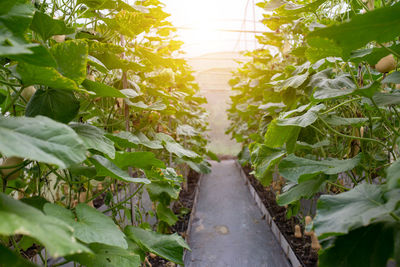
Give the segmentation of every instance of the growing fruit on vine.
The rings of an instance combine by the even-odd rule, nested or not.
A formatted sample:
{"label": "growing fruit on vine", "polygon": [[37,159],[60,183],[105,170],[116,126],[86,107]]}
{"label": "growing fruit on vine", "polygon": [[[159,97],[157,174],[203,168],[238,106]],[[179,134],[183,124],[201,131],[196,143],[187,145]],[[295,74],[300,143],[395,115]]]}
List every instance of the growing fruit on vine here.
{"label": "growing fruit on vine", "polygon": [[[9,168],[1,169],[1,172],[4,177],[7,177],[7,180],[12,180],[17,179],[20,173],[20,170],[15,172],[14,171],[18,169],[19,169],[19,167],[15,167],[13,168]],[[4,160],[1,166],[4,167],[9,167],[21,164],[24,160],[23,158],[15,157],[9,157]]]}
{"label": "growing fruit on vine", "polygon": [[54,35],[52,38],[58,43],[64,42],[65,40],[65,35]]}
{"label": "growing fruit on vine", "polygon": [[382,73],[386,73],[391,71],[395,69],[397,65],[394,56],[391,54],[382,58],[381,58],[375,66],[376,70]]}
{"label": "growing fruit on vine", "polygon": [[311,237],[312,243],[311,245],[312,249],[317,250],[321,249],[320,243],[319,243],[317,235],[314,232]]}
{"label": "growing fruit on vine", "polygon": [[21,96],[28,102],[36,91],[36,88],[33,86],[29,86],[25,88],[24,87],[22,93],[21,91]]}
{"label": "growing fruit on vine", "polygon": [[295,225],[295,232],[294,236],[297,238],[301,238],[302,236],[301,229],[299,225]]}

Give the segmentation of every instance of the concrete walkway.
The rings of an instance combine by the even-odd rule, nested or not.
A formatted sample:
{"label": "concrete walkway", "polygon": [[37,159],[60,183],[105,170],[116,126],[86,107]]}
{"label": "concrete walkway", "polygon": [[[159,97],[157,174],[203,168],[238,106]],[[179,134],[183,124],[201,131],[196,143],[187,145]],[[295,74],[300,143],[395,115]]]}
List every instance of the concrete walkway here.
{"label": "concrete walkway", "polygon": [[186,254],[185,267],[290,267],[289,263],[266,222],[262,219],[262,215],[251,196],[241,177],[238,169],[233,160],[227,160],[220,163],[212,162],[212,173],[204,176],[200,188],[196,210],[193,220],[189,241],[192,251]]}

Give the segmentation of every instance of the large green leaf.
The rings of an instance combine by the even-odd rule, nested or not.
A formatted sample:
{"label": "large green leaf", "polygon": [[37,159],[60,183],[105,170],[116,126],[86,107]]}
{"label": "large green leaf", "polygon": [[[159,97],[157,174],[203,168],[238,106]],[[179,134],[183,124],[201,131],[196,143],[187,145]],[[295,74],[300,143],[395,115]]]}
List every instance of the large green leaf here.
{"label": "large green leaf", "polygon": [[69,127],[63,124],[54,121],[46,117],[38,116],[34,118],[22,117],[0,117],[0,152],[7,157],[15,156],[57,165],[63,169],[74,164],[82,162],[86,157],[86,150],[82,142],[76,133]]}
{"label": "large green leaf", "polygon": [[169,200],[167,201],[168,203],[170,199],[178,199],[179,197],[180,187],[172,185],[171,184],[170,182],[164,181],[152,181],[150,184],[146,185],[146,190],[147,190],[152,201],[156,201],[158,200],[165,199]]}
{"label": "large green leaf", "polygon": [[366,226],[375,220],[381,219],[383,217],[394,211],[397,205],[400,201],[400,189],[394,190],[387,193],[383,193],[381,186],[368,184],[361,184],[349,191],[336,195],[323,195],[319,200],[317,206],[317,216],[315,217],[313,226],[317,235],[321,238],[331,235],[339,235],[346,234],[350,231],[359,227]]}
{"label": "large green leaf", "polygon": [[123,131],[120,132],[115,134],[110,135],[112,134],[107,135],[107,137],[123,148],[134,148],[138,146],[136,145],[143,145],[149,148],[154,149],[162,149],[163,147],[160,141],[158,140],[154,140],[152,141],[147,138],[144,134],[140,132],[136,134],[133,134],[129,132]]}
{"label": "large green leaf", "polygon": [[80,104],[79,100],[75,96],[74,91],[60,90],[50,88],[45,90],[41,89],[37,90],[30,100],[26,108],[25,113],[26,117],[33,117],[38,115],[42,115],[63,123],[67,123],[73,120],[79,112]]}
{"label": "large green leaf", "polygon": [[66,257],[68,260],[72,260],[77,262],[85,266],[90,267],[138,267],[142,266],[140,256],[133,251],[129,249],[123,249],[119,247],[105,245],[101,244],[94,243],[89,245],[89,247],[93,252],[95,254],[90,254],[86,253],[82,254],[78,254]]}
{"label": "large green leaf", "polygon": [[74,29],[66,26],[64,21],[51,18],[50,16],[41,12],[37,11],[34,16],[32,22],[30,26],[30,28],[41,36],[44,41],[45,41],[54,35],[61,35],[70,34],[74,33]]}
{"label": "large green leaf", "polygon": [[171,235],[165,235],[155,232],[131,226],[127,226],[125,229],[125,234],[131,239],[139,245],[143,250],[151,252],[159,256],[175,263],[183,265],[183,259],[182,261],[183,253],[184,249],[190,249],[182,237],[175,233]]}
{"label": "large green leaf", "polygon": [[183,157],[196,158],[200,157],[198,154],[190,150],[186,149],[178,143],[170,136],[163,133],[157,133],[156,135],[156,139],[161,141],[167,151],[176,155],[181,158]]}
{"label": "large green leaf", "polygon": [[399,71],[395,71],[391,73],[382,80],[382,83],[389,83],[400,84],[400,73]]}
{"label": "large green leaf", "polygon": [[85,79],[82,84],[83,87],[89,91],[95,92],[96,96],[107,97],[111,97],[126,98],[126,96],[121,92],[113,87],[106,85],[106,84]]}
{"label": "large green leaf", "polygon": [[32,16],[34,11],[34,7],[26,1],[10,1],[2,0],[2,3],[0,3],[0,28],[4,27],[11,31],[15,36],[22,37],[24,33],[28,28],[32,20]]}
{"label": "large green leaf", "polygon": [[58,67],[58,71],[64,76],[74,81],[78,84],[80,84],[85,80],[86,76],[87,61],[88,51],[88,46],[86,42],[82,40],[69,40],[64,42],[56,44],[51,48],[51,52],[56,60]]}
{"label": "large green leaf", "polygon": [[294,202],[301,199],[302,198],[309,198],[313,196],[317,193],[321,191],[326,180],[324,177],[320,176],[319,177],[301,182],[300,184],[295,185],[291,185],[291,187],[287,190],[283,189],[285,192],[277,196],[277,203],[281,206],[283,206]]}
{"label": "large green leaf", "polygon": [[111,158],[115,158],[115,149],[114,144],[111,140],[104,136],[106,132],[100,128],[93,126],[89,124],[71,124],[70,126],[79,136],[82,140],[84,144],[87,149],[94,149],[105,154]]}
{"label": "large green leaf", "polygon": [[0,242],[0,260],[1,258],[0,266],[5,267],[9,266],[18,267],[37,267],[39,266],[27,260],[19,255],[15,252],[6,247],[2,244]]}
{"label": "large green leaf", "polygon": [[289,87],[293,88],[297,88],[304,84],[307,79],[309,75],[309,74],[307,71],[306,73],[299,75],[292,76],[285,80],[279,85],[274,88],[274,90],[278,92],[283,91],[289,88]]}
{"label": "large green leaf", "polygon": [[254,176],[265,186],[269,185],[272,180],[273,168],[286,153],[285,151],[274,149],[262,144],[253,144],[250,148],[251,163],[252,163],[254,170]]}
{"label": "large green leaf", "polygon": [[352,169],[357,166],[361,159],[361,154],[360,154],[353,158],[345,160],[332,159],[322,160],[318,161],[305,158],[298,157],[293,154],[291,154],[282,160],[279,165],[279,172],[283,177],[292,182],[297,183],[306,180],[319,174],[324,173],[330,175],[339,173],[347,171]]}
{"label": "large green leaf", "polygon": [[286,118],[279,118],[277,121],[277,125],[280,126],[293,126],[306,127],[312,124],[317,120],[319,111],[325,109],[325,105],[323,104],[319,104],[319,105],[311,107],[307,112],[302,115],[294,117]]}
{"label": "large green leaf", "polygon": [[62,75],[55,69],[51,67],[42,67],[24,63],[20,63],[17,67],[17,71],[21,77],[22,82],[25,86],[34,85],[43,85],[48,86],[52,88],[58,89],[73,90],[79,90],[76,83],[72,80]]}
{"label": "large green leaf", "polygon": [[91,252],[88,248],[77,242],[73,236],[73,229],[61,220],[44,214],[39,210],[12,198],[0,192],[0,234],[5,235],[13,235],[20,234],[29,236],[37,240],[44,245],[53,257],[57,257],[84,252]]}
{"label": "large green leaf", "polygon": [[97,173],[100,176],[107,176],[120,180],[127,182],[142,183],[147,184],[151,182],[148,179],[144,178],[134,178],[130,177],[128,173],[122,170],[109,160],[99,155],[94,155],[89,159],[94,165],[96,167]]}
{"label": "large green leaf", "polygon": [[356,86],[350,78],[345,74],[331,78],[332,73],[332,69],[326,69],[312,76],[311,80],[309,85],[314,89],[313,97],[318,100],[326,100],[340,97],[348,95],[353,93],[356,88]]}
{"label": "large green leaf", "polygon": [[371,66],[373,66],[377,64],[379,60],[388,55],[392,53],[388,50],[394,51],[398,53],[400,53],[400,45],[396,44],[388,47],[379,47],[369,48],[358,50],[352,52],[350,60],[356,63],[360,63],[364,61],[368,62]]}
{"label": "large green leaf", "polygon": [[400,104],[400,94],[399,92],[387,93],[376,92],[373,97],[373,98],[375,102],[378,106],[395,105],[396,105]]}
{"label": "large green leaf", "polygon": [[340,266],[343,267],[366,267],[389,266],[387,262],[389,258],[395,258],[398,262],[400,255],[399,247],[396,240],[400,237],[400,225],[397,223],[379,223],[359,228],[349,232],[349,234],[335,238],[333,244],[329,247],[321,252],[319,256],[319,266],[334,267]]}
{"label": "large green leaf", "polygon": [[55,204],[49,203],[44,205],[44,212],[48,215],[63,221],[74,229],[74,236],[81,241],[88,244],[93,243],[97,243],[124,248],[126,249],[128,245],[125,239],[125,235],[118,228],[111,218],[105,215],[101,212],[85,204],[78,204],[75,209],[76,217],[72,211]]}
{"label": "large green leaf", "polygon": [[391,164],[389,168],[387,168],[387,185],[389,189],[400,188],[400,160],[397,160]]}
{"label": "large green leaf", "polygon": [[[10,49],[10,47],[5,47],[5,49],[7,49],[3,54],[8,56],[7,57],[13,60],[34,65],[45,67],[56,67],[57,65],[55,60],[48,50],[48,49],[41,45],[37,45],[29,44],[28,51],[29,53],[15,51],[14,49]],[[1,46],[0,49],[0,54],[2,54],[1,50],[2,52]],[[8,53],[13,52],[13,55]]]}
{"label": "large green leaf", "polygon": [[166,223],[170,226],[174,225],[178,220],[178,218],[171,209],[162,203],[161,203],[157,205],[157,207],[156,211],[158,220]]}
{"label": "large green leaf", "polygon": [[346,126],[350,125],[355,126],[360,126],[368,122],[368,118],[345,118],[334,115],[330,116],[328,116],[325,118],[324,119],[327,123],[333,126]]}
{"label": "large green leaf", "polygon": [[123,169],[128,169],[128,167],[133,167],[143,169],[150,169],[154,167],[165,169],[166,167],[163,161],[159,160],[155,157],[154,153],[150,152],[117,152],[113,161],[117,166]]}
{"label": "large green leaf", "polygon": [[[400,18],[398,15],[400,12],[400,3],[391,6],[380,8],[362,15],[355,15],[350,21],[313,31],[307,37],[308,44],[312,47],[323,49],[329,48],[320,55],[320,58],[331,56],[339,56],[345,59],[349,58],[351,51],[361,47],[372,41],[376,41],[380,43],[391,41],[400,35]],[[321,40],[330,40],[330,46],[326,47],[326,44],[322,43]]]}
{"label": "large green leaf", "polygon": [[296,126],[281,126],[277,125],[277,120],[273,120],[268,126],[267,132],[266,132],[264,140],[264,144],[269,147],[274,148],[283,147],[283,145],[287,143],[286,148],[289,153],[292,152],[292,148],[290,144],[292,144],[296,141],[301,128]]}

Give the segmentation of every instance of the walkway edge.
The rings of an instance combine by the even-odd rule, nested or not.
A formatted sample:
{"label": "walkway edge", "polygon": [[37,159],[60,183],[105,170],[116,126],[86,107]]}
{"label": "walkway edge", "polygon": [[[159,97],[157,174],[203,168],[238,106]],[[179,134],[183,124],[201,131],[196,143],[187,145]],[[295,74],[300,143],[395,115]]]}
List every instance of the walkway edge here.
{"label": "walkway edge", "polygon": [[[195,195],[192,208],[190,215],[189,221],[188,223],[188,227],[185,233],[185,239],[186,243],[190,246],[190,241],[189,236],[191,231],[192,225],[192,223],[196,209],[198,200],[199,190],[201,182],[203,179],[204,174],[200,174],[199,180],[198,181],[196,185],[195,194]],[[187,249],[185,249],[184,251],[183,258],[184,263],[187,255]],[[178,267],[182,267],[184,266],[178,265]]]}
{"label": "walkway edge", "polygon": [[302,267],[302,265],[295,254],[288,242],[284,236],[280,231],[269,212],[263,203],[256,191],[248,180],[246,175],[241,166],[237,160],[235,160],[235,163],[238,168],[240,172],[240,175],[246,184],[252,196],[260,210],[269,226],[270,226],[271,230],[278,241],[287,258],[288,258],[293,267]]}

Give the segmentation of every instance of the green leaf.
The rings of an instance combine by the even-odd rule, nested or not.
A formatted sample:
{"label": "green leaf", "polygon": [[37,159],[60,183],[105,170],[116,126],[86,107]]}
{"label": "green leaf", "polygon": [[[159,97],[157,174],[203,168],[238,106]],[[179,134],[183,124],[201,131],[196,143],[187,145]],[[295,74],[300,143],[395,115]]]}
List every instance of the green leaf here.
{"label": "green leaf", "polygon": [[92,162],[96,168],[98,176],[107,176],[120,180],[127,182],[141,183],[146,184],[150,183],[149,179],[143,178],[133,178],[129,176],[129,174],[119,168],[113,163],[106,158],[103,157],[99,155],[95,155],[88,159]]}
{"label": "green leaf", "polygon": [[98,8],[102,6],[102,5],[108,1],[109,0],[80,0],[77,2],[82,3],[91,8]]}
{"label": "green leaf", "polygon": [[61,168],[66,168],[74,164],[82,162],[86,157],[86,150],[77,134],[69,127],[63,124],[54,121],[46,117],[38,116],[34,118],[20,117],[0,117],[0,148],[1,153],[8,157],[15,156],[57,165]]}
{"label": "green leaf", "polygon": [[163,145],[168,152],[172,153],[181,158],[183,157],[196,158],[200,157],[198,154],[190,150],[186,149],[183,147],[178,143],[170,136],[163,133],[157,133],[156,135],[156,139],[162,142]]}
{"label": "green leaf", "polygon": [[249,147],[250,148],[251,162],[253,166],[254,170],[254,176],[265,186],[269,185],[272,180],[273,167],[277,164],[286,153],[285,151],[270,148],[265,145],[256,143]]}
{"label": "green leaf", "polygon": [[280,126],[293,126],[306,127],[312,124],[317,120],[319,111],[325,109],[325,105],[323,104],[319,104],[319,105],[311,107],[306,113],[300,116],[293,117],[289,118],[279,118],[277,121],[277,125]]}
{"label": "green leaf", "polygon": [[319,100],[326,100],[334,98],[337,98],[348,95],[353,93],[356,88],[356,86],[351,79],[349,79],[347,74],[345,74],[332,78],[329,77],[332,75],[332,69],[326,69],[312,76],[311,80],[309,85],[315,90],[313,94],[313,98]]}
{"label": "green leaf", "polygon": [[125,234],[131,239],[139,245],[143,250],[151,252],[159,256],[175,263],[183,265],[183,253],[184,249],[190,249],[182,237],[175,233],[171,235],[165,235],[155,232],[131,226],[127,226],[125,229]]}
{"label": "green leaf", "polygon": [[163,103],[161,102],[157,102],[150,105],[145,104],[143,101],[135,102],[135,103],[128,100],[126,101],[128,105],[139,109],[151,110],[158,111],[164,110],[168,107]]}
{"label": "green leaf", "polygon": [[292,182],[298,183],[313,177],[321,173],[329,175],[335,174],[351,170],[357,166],[361,159],[361,154],[360,154],[353,158],[344,160],[332,159],[317,161],[304,158],[298,157],[293,154],[292,153],[280,162],[279,167],[279,172],[283,177]]}
{"label": "green leaf", "polygon": [[75,208],[76,220],[72,211],[55,204],[49,203],[44,205],[44,211],[47,215],[52,216],[67,223],[69,225],[74,229],[74,236],[81,241],[88,244],[93,243],[97,243],[124,248],[126,249],[128,245],[125,239],[125,235],[118,228],[111,218],[105,215],[101,212],[85,204],[79,203]]}
{"label": "green leaf", "polygon": [[106,136],[120,146],[124,148],[134,148],[138,146],[136,145],[143,145],[149,148],[154,149],[162,149],[163,147],[160,142],[161,141],[157,140],[150,141],[143,133],[139,132],[135,135],[129,132],[121,131],[121,132],[114,134],[110,134],[106,135]]}
{"label": "green leaf", "polygon": [[330,56],[339,56],[344,59],[348,59],[352,50],[362,47],[372,41],[376,41],[380,43],[388,42],[393,40],[399,36],[400,28],[400,18],[398,15],[400,12],[400,4],[396,2],[393,6],[389,6],[377,9],[362,15],[355,15],[350,21],[313,31],[307,36],[307,40],[310,46],[318,48],[323,48],[327,44],[320,43],[316,43],[316,40],[329,40],[332,47],[331,49],[338,49],[333,53],[325,53],[324,55],[320,55],[320,58]]}
{"label": "green leaf", "polygon": [[58,67],[58,71],[64,76],[70,79],[75,81],[79,85],[84,81],[86,77],[87,60],[88,52],[88,46],[86,42],[82,40],[69,40],[64,42],[56,44],[51,48],[51,52],[56,60]]}
{"label": "green leaf", "polygon": [[400,161],[398,160],[394,162],[386,169],[387,175],[386,181],[387,183],[387,187],[390,189],[400,188]]}
{"label": "green leaf", "polygon": [[146,190],[147,190],[152,201],[155,201],[160,200],[165,198],[165,196],[169,199],[178,199],[179,197],[180,188],[175,186],[170,183],[166,181],[155,181],[153,180],[150,184],[146,185]]}
{"label": "green leaf", "polygon": [[2,244],[0,242],[0,252],[1,266],[7,267],[5,266],[22,267],[37,267],[39,266],[23,258],[15,252],[10,249],[6,247]]}
{"label": "green leaf", "polygon": [[361,88],[359,88],[354,91],[355,94],[370,98],[372,98],[376,92],[380,90],[381,89],[381,85],[379,82],[375,81],[372,84],[365,86]]}
{"label": "green leaf", "polygon": [[336,127],[337,126],[346,126],[350,125],[355,126],[360,126],[364,124],[368,121],[368,118],[345,118],[334,115],[331,116],[327,116],[327,117],[323,119],[329,124]]}
{"label": "green leaf", "polygon": [[60,90],[50,88],[46,90],[42,89],[38,89],[32,97],[28,103],[25,113],[26,117],[33,117],[38,115],[42,115],[63,123],[67,123],[73,120],[79,112],[80,104],[79,100],[77,99],[72,91]]}
{"label": "green leaf", "polygon": [[382,85],[384,83],[389,83],[400,84],[400,73],[399,71],[395,71],[391,73],[387,76],[381,81]]}
{"label": "green leaf", "polygon": [[154,167],[165,169],[166,167],[163,161],[159,160],[155,157],[154,153],[150,152],[117,152],[113,161],[117,166],[123,169],[128,169],[128,167],[131,167],[138,168],[146,170],[146,169],[150,170]]}
{"label": "green leaf", "polygon": [[211,170],[210,165],[207,161],[203,161],[199,163],[194,162],[189,160],[182,160],[182,159],[177,162],[179,162],[181,161],[186,164],[193,170],[198,173],[201,173],[206,174],[211,173]]}
{"label": "green leaf", "polygon": [[22,37],[25,32],[28,28],[32,20],[32,16],[34,11],[33,5],[24,1],[8,1],[4,0],[0,4],[0,24],[2,29],[4,27],[11,31],[14,35],[18,37]]}
{"label": "green leaf", "polygon": [[87,124],[71,124],[70,126],[78,135],[82,140],[84,144],[87,149],[94,149],[105,154],[113,159],[115,156],[115,149],[114,144],[111,140],[104,136],[106,132],[100,128]]}
{"label": "green leaf", "polygon": [[111,97],[126,98],[126,96],[121,92],[113,87],[106,85],[106,84],[85,79],[82,84],[83,87],[89,91],[95,92],[96,96],[107,97]]}
{"label": "green leaf", "polygon": [[[13,60],[34,65],[45,67],[52,67],[56,68],[57,64],[54,58],[50,53],[46,47],[39,45],[31,46],[34,44],[30,44],[28,49],[30,53],[21,53],[13,54],[11,55],[6,53],[7,57]],[[8,46],[8,51],[12,50]],[[0,55],[1,53],[1,46],[0,48]]]}
{"label": "green leaf", "polygon": [[289,78],[285,80],[279,85],[274,88],[275,91],[278,92],[283,91],[289,88],[297,88],[304,84],[304,83],[307,79],[309,75],[309,74],[307,71],[306,73],[299,75],[292,76]]}
{"label": "green leaf", "polygon": [[172,210],[165,205],[161,203],[157,205],[157,211],[156,209],[157,217],[160,221],[166,222],[169,226],[175,225],[174,224],[178,221],[178,217],[174,214]]}
{"label": "green leaf", "polygon": [[24,63],[20,63],[17,67],[17,71],[21,77],[22,82],[24,86],[35,85],[43,85],[48,86],[55,89],[76,90],[80,90],[77,85],[74,81],[61,75],[57,70],[51,67],[42,67]]}
{"label": "green leaf", "polygon": [[2,218],[0,221],[0,234],[5,235],[12,235],[21,234],[34,238],[44,245],[53,257],[57,257],[84,252],[91,252],[88,248],[77,242],[73,236],[72,228],[62,221],[54,217],[45,215],[41,211],[14,199],[0,192],[0,217]]}
{"label": "green leaf", "polygon": [[378,223],[359,228],[349,232],[349,234],[335,238],[333,244],[329,247],[321,252],[319,256],[319,266],[335,267],[339,266],[344,267],[364,267],[387,266],[388,259],[398,257],[395,251],[396,244],[400,234],[400,228],[398,223]]}
{"label": "green leaf", "polygon": [[400,104],[400,93],[398,92],[388,93],[384,93],[378,92],[374,94],[373,98],[377,105],[380,106],[392,105],[396,105]]}
{"label": "green leaf", "polygon": [[377,47],[358,50],[352,52],[351,55],[350,59],[352,62],[359,63],[365,61],[367,62],[372,66],[376,65],[380,59],[392,53],[387,49],[400,53],[400,45],[395,44],[386,48],[387,47]]}
{"label": "green leaf", "polygon": [[101,244],[94,243],[89,245],[90,249],[95,253],[93,254],[87,254],[89,253],[82,254],[78,254],[66,257],[66,259],[76,261],[84,266],[91,267],[141,267],[141,259],[139,255],[135,254],[135,252],[129,249],[123,249],[119,247],[105,245]]}
{"label": "green leaf", "polygon": [[64,21],[60,20],[57,20],[52,18],[46,14],[36,11],[31,24],[30,28],[41,36],[44,41],[48,40],[51,36],[56,35],[61,35],[70,34],[74,33],[75,30],[66,26]]}
{"label": "green leaf", "polygon": [[[290,144],[294,141],[295,142],[296,141],[301,128],[296,126],[281,126],[277,124],[277,120],[273,120],[268,126],[267,132],[266,132],[264,140],[264,144],[269,147],[272,148],[276,148],[283,147],[284,144]],[[287,149],[290,154],[290,145],[287,145]]]}
{"label": "green leaf", "polygon": [[277,201],[278,205],[283,206],[290,204],[303,198],[310,198],[322,190],[326,180],[324,177],[320,176],[313,179],[307,180],[291,187],[286,191],[285,190],[285,188],[283,189],[285,192],[281,194],[277,196]]}
{"label": "green leaf", "polygon": [[320,238],[332,235],[340,235],[349,233],[352,230],[361,227],[366,226],[375,220],[379,219],[394,211],[400,199],[400,190],[394,190],[385,194],[382,190],[381,186],[368,184],[361,184],[349,191],[336,195],[322,195],[319,200],[317,206],[317,215],[313,222],[315,231]]}

